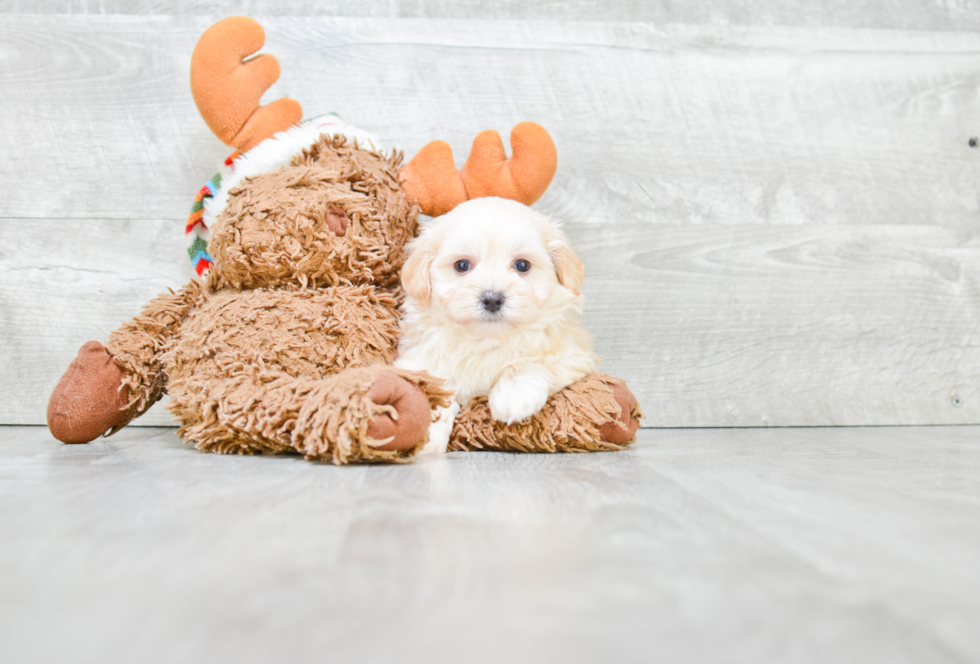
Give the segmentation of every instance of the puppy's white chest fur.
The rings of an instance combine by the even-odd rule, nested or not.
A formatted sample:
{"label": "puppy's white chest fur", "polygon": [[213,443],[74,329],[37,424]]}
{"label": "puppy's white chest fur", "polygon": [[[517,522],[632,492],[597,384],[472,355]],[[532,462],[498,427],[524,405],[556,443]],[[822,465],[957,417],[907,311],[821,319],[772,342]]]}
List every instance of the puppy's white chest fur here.
{"label": "puppy's white chest fur", "polygon": [[424,370],[444,380],[447,388],[453,391],[455,400],[465,405],[472,397],[488,395],[504,369],[520,359],[519,347],[511,339],[469,338],[438,328],[415,327],[406,320],[397,365],[412,370]]}
{"label": "puppy's white chest fur", "polygon": [[[403,319],[403,333],[397,365],[410,370],[424,370],[444,380],[448,389],[455,393],[455,400],[464,405],[477,396],[489,396],[497,383],[523,373],[541,374],[547,389],[546,396],[595,370],[595,359],[590,350],[588,336],[577,328],[561,329],[538,325],[516,331],[502,338],[480,337],[451,324],[434,324],[423,311],[411,311],[414,307],[408,304]],[[550,380],[545,377],[546,372],[553,375]]]}

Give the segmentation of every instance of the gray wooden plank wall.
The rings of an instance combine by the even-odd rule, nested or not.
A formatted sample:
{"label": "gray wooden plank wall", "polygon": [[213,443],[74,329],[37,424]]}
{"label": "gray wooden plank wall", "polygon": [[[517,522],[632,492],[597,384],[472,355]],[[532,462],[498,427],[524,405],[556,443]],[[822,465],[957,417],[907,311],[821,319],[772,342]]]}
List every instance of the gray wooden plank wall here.
{"label": "gray wooden plank wall", "polygon": [[[646,409],[646,426],[854,425],[980,422],[980,246],[977,191],[980,151],[968,145],[980,132],[980,16],[974,2],[848,3],[846,13],[775,2],[663,4],[627,3],[594,16],[599,3],[498,3],[493,11],[476,2],[293,5],[180,2],[53,2],[46,5],[0,0],[0,359],[0,423],[42,423],[48,393],[82,341],[103,338],[156,293],[189,277],[182,227],[191,199],[229,151],[210,135],[190,99],[186,70],[199,33],[222,15],[250,11],[261,19],[284,74],[266,98],[287,95],[300,99],[309,115],[334,110],[411,155],[429,140],[446,139],[462,159],[475,133],[533,119],[549,128],[561,152],[558,175],[538,207],[564,222],[588,269],[586,317],[608,372],[627,378]],[[158,408],[140,423],[161,424],[170,418]]]}
{"label": "gray wooden plank wall", "polygon": [[0,0],[0,13],[57,14],[154,14],[219,17],[236,14],[270,16],[333,16],[391,18],[513,19],[595,21],[634,21],[723,25],[783,25],[924,30],[975,31],[980,25],[980,0],[828,0],[818,3],[807,0],[690,0],[684,3],[665,0],[477,0],[276,0]]}

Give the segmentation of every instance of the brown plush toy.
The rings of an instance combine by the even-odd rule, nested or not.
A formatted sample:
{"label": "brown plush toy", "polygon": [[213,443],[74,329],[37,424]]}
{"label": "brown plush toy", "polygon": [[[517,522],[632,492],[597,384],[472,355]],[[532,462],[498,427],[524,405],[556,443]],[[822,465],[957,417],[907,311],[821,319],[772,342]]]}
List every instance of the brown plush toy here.
{"label": "brown plush toy", "polygon": [[[198,237],[191,253],[202,278],[152,300],[137,317],[112,333],[105,347],[93,340],[85,344],[54,390],[47,411],[51,434],[65,443],[82,443],[122,428],[168,392],[180,427],[178,434],[202,450],[224,453],[296,453],[333,463],[406,461],[426,443],[433,409],[448,402],[438,379],[392,367],[398,340],[399,272],[405,257],[405,244],[418,233],[418,209],[438,215],[471,197],[494,194],[532,203],[548,186],[556,166],[555,148],[544,129],[525,122],[512,133],[513,158],[507,160],[496,132],[481,133],[465,169],[457,173],[446,143],[429,144],[403,169],[400,155],[382,156],[371,136],[329,115],[302,122],[300,104],[286,98],[260,108],[259,97],[278,78],[278,63],[268,54],[243,62],[265,42],[263,29],[252,19],[236,17],[219,22],[203,34],[192,57],[192,92],[205,120],[220,139],[240,149],[201,193],[188,227]],[[527,421],[507,426],[491,419],[485,400],[474,400],[458,417],[450,449],[492,449],[537,452],[619,449],[633,440],[639,415],[636,401],[621,380],[595,374],[553,395],[542,411]]]}

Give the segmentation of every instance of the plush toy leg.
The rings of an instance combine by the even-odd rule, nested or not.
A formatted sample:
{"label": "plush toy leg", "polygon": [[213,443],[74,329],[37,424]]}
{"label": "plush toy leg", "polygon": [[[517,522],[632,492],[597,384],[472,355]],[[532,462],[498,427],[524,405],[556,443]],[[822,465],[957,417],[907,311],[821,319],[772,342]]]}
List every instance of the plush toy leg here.
{"label": "plush toy leg", "polygon": [[552,395],[539,413],[524,421],[507,425],[493,419],[485,397],[475,399],[465,407],[457,418],[449,450],[493,450],[517,452],[575,452],[619,450],[633,442],[641,414],[635,398],[623,382],[606,374],[593,374]]}
{"label": "plush toy leg", "polygon": [[49,400],[47,416],[49,428],[56,438],[67,443],[81,443],[88,442],[107,432],[114,432],[145,411],[164,394],[166,379],[160,363],[160,356],[170,345],[183,320],[203,297],[202,284],[193,280],[180,290],[160,295],[145,306],[139,315],[112,333],[106,348],[96,341],[86,342],[59,382]]}
{"label": "plush toy leg", "polygon": [[195,372],[185,377],[172,377],[168,391],[173,400],[170,408],[183,424],[177,434],[204,451],[239,454],[298,452],[309,458],[340,464],[359,462],[401,462],[413,456],[426,441],[432,408],[449,402],[437,381],[426,374],[409,372],[382,365],[352,368],[322,379],[298,378],[253,367],[225,377],[212,377]]}
{"label": "plush toy leg", "polygon": [[105,433],[125,418],[129,399],[128,390],[124,384],[125,374],[99,341],[89,341],[81,347],[77,357],[73,360],[55,388],[50,398],[47,411],[47,422],[53,437],[65,443],[87,443]]}

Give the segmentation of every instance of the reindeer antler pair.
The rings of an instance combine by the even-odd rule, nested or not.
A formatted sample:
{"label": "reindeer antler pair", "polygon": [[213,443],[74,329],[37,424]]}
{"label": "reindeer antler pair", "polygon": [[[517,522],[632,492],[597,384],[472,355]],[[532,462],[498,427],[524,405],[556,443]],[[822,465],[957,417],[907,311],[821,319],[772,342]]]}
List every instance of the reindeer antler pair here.
{"label": "reindeer antler pair", "polygon": [[522,122],[515,126],[510,135],[513,156],[508,160],[500,135],[494,130],[483,131],[474,139],[470,154],[463,168],[457,171],[450,146],[445,141],[435,141],[425,145],[403,169],[400,176],[402,186],[408,197],[416,201],[424,212],[431,216],[439,216],[452,210],[457,205],[472,198],[495,196],[512,199],[529,205],[539,199],[551,182],[557,167],[557,151],[551,138],[544,128],[532,122]]}
{"label": "reindeer antler pair", "polygon": [[[265,32],[259,23],[248,17],[229,17],[211,26],[199,39],[191,59],[191,88],[199,111],[214,134],[225,143],[244,152],[276,133],[302,121],[302,106],[294,99],[282,98],[264,106],[259,104],[262,94],[279,78],[280,68],[275,57],[265,54],[248,59],[264,45]],[[502,140],[495,130],[484,131],[475,138],[469,158],[461,170],[456,170],[450,145],[442,140],[429,143],[403,168],[400,179],[406,195],[419,204],[423,212],[431,216],[444,214],[470,198],[496,196],[516,200],[528,205],[538,200],[550,184],[557,167],[557,153],[552,139],[540,125],[523,121],[511,131],[512,158],[507,159]]]}

